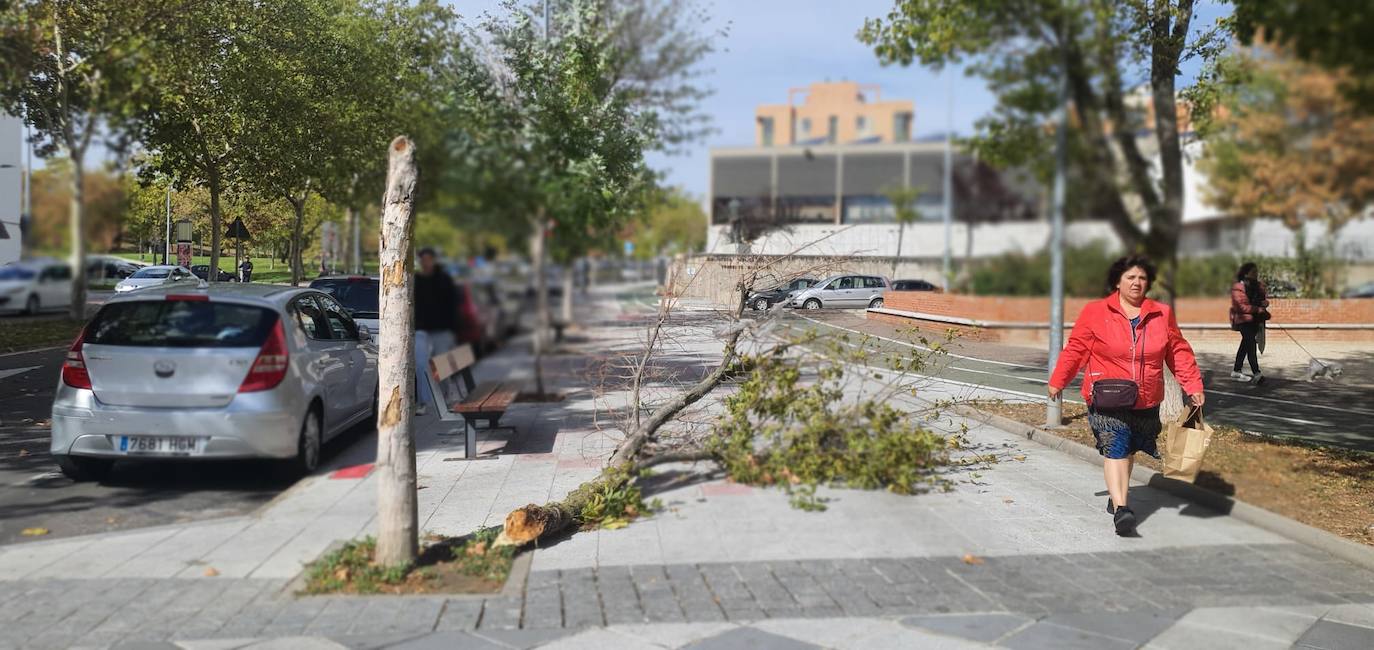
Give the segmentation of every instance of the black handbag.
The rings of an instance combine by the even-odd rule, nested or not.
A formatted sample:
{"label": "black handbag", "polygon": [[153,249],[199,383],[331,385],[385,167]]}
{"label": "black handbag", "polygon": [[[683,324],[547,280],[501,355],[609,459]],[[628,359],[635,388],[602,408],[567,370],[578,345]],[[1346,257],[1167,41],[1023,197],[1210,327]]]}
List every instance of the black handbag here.
{"label": "black handbag", "polygon": [[1136,381],[1121,379],[1101,379],[1092,383],[1092,407],[1096,409],[1133,409],[1137,401],[1139,388]]}

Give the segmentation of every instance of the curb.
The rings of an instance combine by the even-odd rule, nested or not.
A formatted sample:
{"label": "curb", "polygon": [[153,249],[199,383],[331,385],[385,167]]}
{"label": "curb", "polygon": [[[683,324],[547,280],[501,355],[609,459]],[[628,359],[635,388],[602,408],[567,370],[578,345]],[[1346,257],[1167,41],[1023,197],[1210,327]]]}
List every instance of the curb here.
{"label": "curb", "polygon": [[[1266,530],[1368,569],[1374,569],[1374,548],[1348,540],[1332,533],[1300,522],[1256,506],[1183,481],[1167,478],[1157,471],[1137,464],[1131,478],[1135,481]],[[963,416],[989,424],[1095,465],[1102,465],[1101,456],[1094,448],[1027,424],[964,405],[952,405],[951,409]]]}

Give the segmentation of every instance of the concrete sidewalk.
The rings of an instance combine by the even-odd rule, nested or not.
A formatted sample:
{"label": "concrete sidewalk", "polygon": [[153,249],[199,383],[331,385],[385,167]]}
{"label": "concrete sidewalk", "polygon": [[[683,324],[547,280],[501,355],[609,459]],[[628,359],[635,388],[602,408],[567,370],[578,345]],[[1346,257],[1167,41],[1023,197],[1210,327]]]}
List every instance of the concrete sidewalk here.
{"label": "concrete sidewalk", "polygon": [[[968,426],[969,453],[996,454],[998,463],[951,474],[953,490],[912,496],[848,490],[820,490],[829,508],[820,514],[795,510],[781,492],[731,484],[691,466],[667,466],[652,481],[666,510],[620,530],[579,533],[534,551],[528,580],[515,596],[296,597],[285,589],[289,580],[335,540],[358,537],[372,530],[374,479],[312,477],[254,517],[0,548],[0,647],[117,646],[207,648],[267,647],[550,648],[881,648],[938,647],[1085,648],[1374,647],[1374,574],[1257,528],[1143,487],[1132,489],[1132,505],[1142,518],[1141,538],[1117,538],[1105,513],[1100,468],[977,422],[947,417],[931,424],[952,431]],[[520,434],[482,443],[504,448],[498,460],[460,462],[461,442],[431,418],[418,438],[421,530],[454,535],[499,522],[515,506],[555,499],[596,473],[617,440],[604,426],[616,394],[596,394],[585,385],[597,362],[570,356],[555,360],[552,384],[577,391],[560,404],[514,404],[507,420]],[[602,324],[580,348],[595,358],[634,348],[643,301],[607,289],[589,306]],[[708,366],[718,345],[709,325],[697,319],[676,329],[674,356]],[[522,350],[510,349],[478,364],[483,376],[513,376],[529,366]],[[358,449],[338,465],[367,463],[370,450]],[[927,399],[969,389],[932,385]]]}

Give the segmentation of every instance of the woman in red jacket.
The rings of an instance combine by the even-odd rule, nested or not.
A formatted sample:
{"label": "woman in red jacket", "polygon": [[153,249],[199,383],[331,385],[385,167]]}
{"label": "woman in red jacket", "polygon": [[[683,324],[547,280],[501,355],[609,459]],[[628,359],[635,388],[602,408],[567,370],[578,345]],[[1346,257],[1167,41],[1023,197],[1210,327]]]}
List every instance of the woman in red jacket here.
{"label": "woman in red jacket", "polygon": [[[1264,321],[1269,318],[1268,308],[1269,302],[1263,285],[1258,279],[1258,272],[1256,264],[1247,261],[1237,270],[1236,281],[1231,288],[1231,306],[1229,314],[1232,329],[1240,333],[1242,337],[1235,359],[1231,379],[1259,384],[1263,382],[1263,377],[1258,365],[1257,349],[1258,350],[1257,338]],[[1243,361],[1248,360],[1252,375],[1242,373]]]}
{"label": "woman in red jacket", "polygon": [[1157,437],[1162,428],[1158,410],[1164,394],[1163,368],[1167,366],[1175,375],[1194,406],[1202,406],[1204,399],[1202,380],[1192,348],[1182,336],[1171,307],[1145,297],[1157,274],[1154,265],[1144,256],[1127,256],[1116,261],[1108,271],[1108,297],[1088,303],[1076,319],[1070,336],[1051,377],[1048,388],[1050,399],[1058,399],[1066,386],[1086,367],[1081,393],[1089,405],[1089,423],[1104,461],[1104,474],[1109,495],[1107,510],[1114,515],[1115,531],[1122,536],[1134,533],[1136,517],[1128,505],[1128,489],[1135,451],[1142,451],[1158,459]]}

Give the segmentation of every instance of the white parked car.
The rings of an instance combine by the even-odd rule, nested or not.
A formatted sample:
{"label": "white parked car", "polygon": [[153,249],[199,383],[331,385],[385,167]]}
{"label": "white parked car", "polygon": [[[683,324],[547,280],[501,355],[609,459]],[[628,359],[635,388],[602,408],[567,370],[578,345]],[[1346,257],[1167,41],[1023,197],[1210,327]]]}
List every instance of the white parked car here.
{"label": "white parked car", "polygon": [[70,305],[72,276],[69,266],[62,262],[38,260],[32,260],[8,264],[0,268],[0,312],[18,312],[34,314],[44,310],[65,309]]}
{"label": "white parked car", "polygon": [[275,458],[294,473],[309,473],[319,465],[321,445],[331,437],[374,416],[377,402],[377,348],[367,327],[358,325],[337,300],[317,290],[261,284],[226,283],[200,287],[164,286],[118,295],[100,309],[67,352],[53,403],[50,452],[63,472],[75,480],[102,479],[116,462],[125,458],[175,460]]}
{"label": "white parked car", "polygon": [[187,267],[168,265],[157,265],[142,268],[115,285],[115,292],[122,293],[167,284],[185,282],[197,283],[198,279]]}
{"label": "white parked car", "polygon": [[851,309],[872,308],[881,308],[884,303],[884,295],[889,286],[888,280],[881,276],[855,275],[846,274],[833,276],[793,295],[791,299],[793,307],[814,310],[825,308],[847,308]]}

